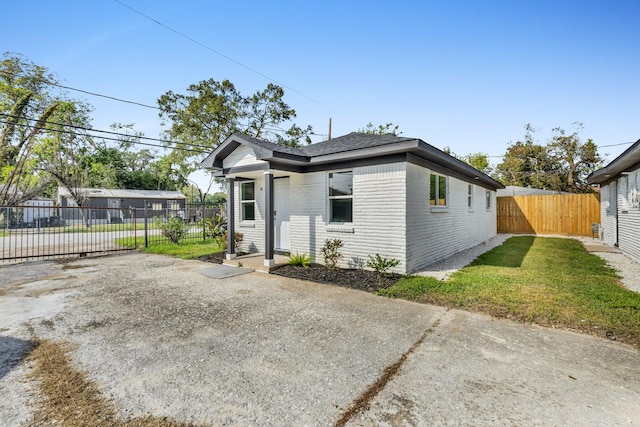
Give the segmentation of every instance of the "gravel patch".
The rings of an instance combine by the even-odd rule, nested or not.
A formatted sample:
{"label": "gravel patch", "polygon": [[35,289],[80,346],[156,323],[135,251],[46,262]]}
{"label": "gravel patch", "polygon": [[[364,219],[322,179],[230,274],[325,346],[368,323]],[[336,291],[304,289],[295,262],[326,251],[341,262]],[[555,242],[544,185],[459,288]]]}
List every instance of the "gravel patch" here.
{"label": "gravel patch", "polygon": [[[637,262],[629,258],[621,252],[598,252],[591,252],[607,261],[607,262],[612,268],[616,270],[621,277],[621,281],[627,288],[636,292],[640,292],[640,263]],[[610,246],[599,240],[595,240],[591,238],[583,237],[574,237],[585,245],[596,246],[600,245],[610,249]]]}

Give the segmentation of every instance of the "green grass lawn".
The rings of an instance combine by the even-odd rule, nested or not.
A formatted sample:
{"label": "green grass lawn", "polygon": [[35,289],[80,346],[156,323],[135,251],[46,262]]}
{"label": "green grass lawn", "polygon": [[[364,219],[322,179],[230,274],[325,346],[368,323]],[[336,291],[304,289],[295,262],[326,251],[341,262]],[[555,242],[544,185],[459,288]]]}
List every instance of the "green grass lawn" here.
{"label": "green grass lawn", "polygon": [[213,240],[200,241],[194,242],[187,242],[175,244],[167,242],[160,243],[152,242],[148,247],[144,248],[144,236],[137,236],[135,243],[133,237],[117,239],[119,245],[128,247],[137,246],[141,250],[147,253],[152,253],[172,256],[184,259],[192,259],[218,252],[223,251],[225,247],[222,247]]}
{"label": "green grass lawn", "polygon": [[453,274],[447,281],[441,281],[428,277],[405,277],[388,289],[378,291],[382,295],[480,312],[499,317],[551,327],[559,327],[602,336],[608,331],[612,332],[618,340],[640,347],[640,294],[624,288],[614,270],[608,267],[603,259],[587,252],[579,241],[572,239],[520,236],[510,238],[503,244],[480,256],[470,265]]}

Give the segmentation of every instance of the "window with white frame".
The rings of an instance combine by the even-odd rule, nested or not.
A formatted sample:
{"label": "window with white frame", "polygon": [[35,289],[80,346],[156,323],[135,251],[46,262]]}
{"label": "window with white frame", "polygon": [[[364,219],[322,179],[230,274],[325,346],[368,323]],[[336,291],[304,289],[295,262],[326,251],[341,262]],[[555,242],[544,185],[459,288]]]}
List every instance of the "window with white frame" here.
{"label": "window with white frame", "polygon": [[469,209],[471,209],[473,206],[473,186],[472,184],[468,184],[468,189],[467,204]]}
{"label": "window with white frame", "polygon": [[348,223],[353,221],[353,171],[343,171],[341,172],[333,172],[329,173],[329,222],[336,223]]}
{"label": "window with white frame", "polygon": [[430,174],[430,206],[447,206],[447,179],[445,176],[437,174]]}
{"label": "window with white frame", "polygon": [[255,182],[240,182],[241,190],[241,196],[240,200],[241,204],[241,221],[251,221],[255,220]]}
{"label": "window with white frame", "polygon": [[492,195],[490,190],[486,190],[486,208],[487,210],[491,209],[492,203]]}
{"label": "window with white frame", "polygon": [[613,212],[617,209],[617,182],[615,181],[611,181],[607,187],[607,188],[609,192],[609,205],[606,211]]}

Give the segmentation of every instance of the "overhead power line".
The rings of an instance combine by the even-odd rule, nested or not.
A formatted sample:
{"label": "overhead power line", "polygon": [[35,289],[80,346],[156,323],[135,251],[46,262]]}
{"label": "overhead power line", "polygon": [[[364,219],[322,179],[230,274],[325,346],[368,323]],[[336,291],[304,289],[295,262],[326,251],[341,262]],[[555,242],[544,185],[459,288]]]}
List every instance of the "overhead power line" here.
{"label": "overhead power line", "polygon": [[278,85],[319,104],[328,107],[326,104],[292,87],[288,86],[257,70],[225,54],[169,26],[146,14],[126,4],[119,0],[112,0],[115,2],[137,14],[159,25],[167,30],[172,32],[224,58]]}
{"label": "overhead power line", "polygon": [[52,83],[52,85],[66,89],[76,91],[94,96],[101,97],[117,101],[134,105],[141,106],[147,108],[159,110],[160,109],[156,106],[149,105],[134,101],[127,100],[97,93],[71,87],[58,84]]}
{"label": "overhead power line", "polygon": [[[117,132],[98,129],[76,125],[51,121],[43,121],[44,124],[54,125],[83,131],[101,133],[134,139],[131,141],[126,141],[134,144],[138,144],[154,146],[162,148],[167,148],[167,145],[163,145],[143,143],[134,140],[158,141],[162,143],[175,145],[176,148],[188,151],[199,151],[194,148],[206,150],[211,150],[211,147],[200,145],[160,139]],[[38,123],[38,119],[2,113],[0,113],[0,116],[8,118],[20,119]],[[86,136],[98,137],[109,140],[124,142],[124,141],[118,139],[94,135],[88,135]],[[10,123],[12,124],[24,127],[31,127],[31,125],[23,123]],[[2,121],[3,124],[10,124],[6,121]],[[73,133],[69,131],[65,131],[65,133]]]}
{"label": "overhead power line", "polygon": [[[69,130],[60,129],[56,129],[55,132],[59,133],[70,134],[79,134],[85,137],[94,137],[109,141],[122,142],[122,140],[107,136],[100,136],[80,133]],[[162,145],[142,142],[138,141],[128,141],[135,145],[140,145],[156,147],[161,148],[168,148]],[[177,146],[172,149],[176,149],[180,151],[196,152],[200,152],[199,150],[191,149]],[[14,125],[24,127],[31,127],[30,125],[23,123],[11,123]],[[0,120],[0,124],[8,124],[10,123],[4,120]]]}
{"label": "overhead power line", "polygon": [[633,144],[638,141],[634,141],[636,142],[627,142],[614,144],[604,145],[600,145],[596,147],[600,148],[603,148],[619,146]]}
{"label": "overhead power line", "polygon": [[[41,80],[48,85],[59,87],[65,89],[79,92],[120,102],[141,106],[147,108],[153,109],[160,110],[159,107],[138,102],[124,99],[108,95],[98,93],[76,88],[71,87],[63,85],[46,80]],[[6,70],[0,70],[0,73],[10,76],[17,77],[21,75],[18,73],[12,73]]]}

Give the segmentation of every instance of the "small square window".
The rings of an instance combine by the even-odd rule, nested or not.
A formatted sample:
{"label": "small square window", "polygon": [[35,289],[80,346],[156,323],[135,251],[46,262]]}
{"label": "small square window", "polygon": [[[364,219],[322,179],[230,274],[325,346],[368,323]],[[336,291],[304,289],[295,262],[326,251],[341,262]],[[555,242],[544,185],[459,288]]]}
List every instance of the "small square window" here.
{"label": "small square window", "polygon": [[241,221],[251,221],[255,220],[255,182],[242,182],[241,185]]}

